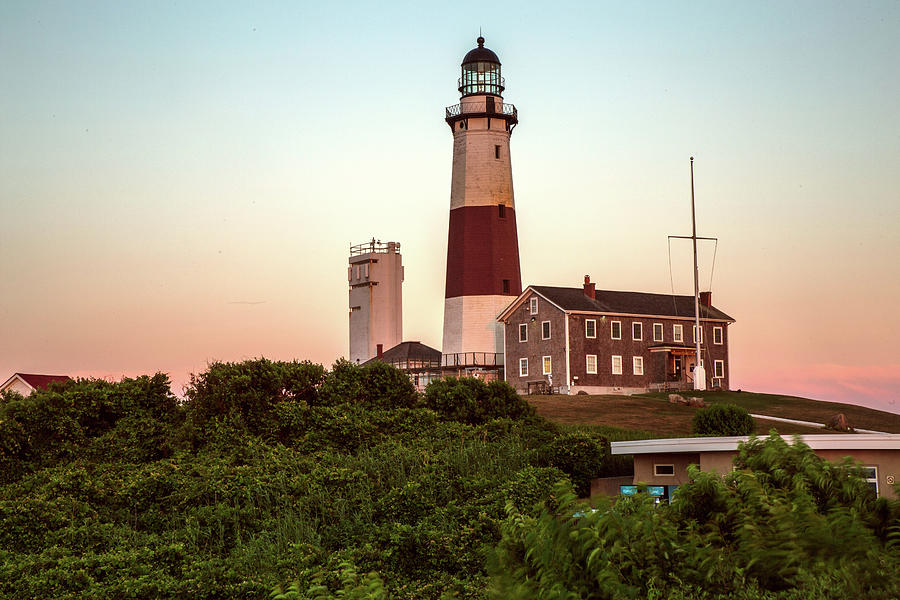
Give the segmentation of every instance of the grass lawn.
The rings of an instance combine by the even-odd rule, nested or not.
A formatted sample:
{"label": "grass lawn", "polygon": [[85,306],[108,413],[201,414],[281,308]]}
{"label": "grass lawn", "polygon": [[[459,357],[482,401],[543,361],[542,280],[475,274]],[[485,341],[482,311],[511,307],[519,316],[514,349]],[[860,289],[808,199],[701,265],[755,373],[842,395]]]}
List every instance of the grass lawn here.
{"label": "grass lawn", "polygon": [[[525,396],[538,413],[549,420],[566,425],[618,428],[632,432],[616,431],[612,439],[641,439],[649,437],[681,437],[690,436],[692,418],[697,409],[669,403],[667,394],[645,394],[632,396],[612,395],[567,395]],[[745,392],[697,392],[689,395],[703,396],[707,403],[722,402],[737,404],[756,414],[823,423],[836,413],[844,413],[852,426],[892,433],[900,433],[900,415],[893,414],[857,406],[817,401],[802,398]],[[772,428],[782,434],[831,433],[823,429],[756,419],[755,433],[766,436]]]}

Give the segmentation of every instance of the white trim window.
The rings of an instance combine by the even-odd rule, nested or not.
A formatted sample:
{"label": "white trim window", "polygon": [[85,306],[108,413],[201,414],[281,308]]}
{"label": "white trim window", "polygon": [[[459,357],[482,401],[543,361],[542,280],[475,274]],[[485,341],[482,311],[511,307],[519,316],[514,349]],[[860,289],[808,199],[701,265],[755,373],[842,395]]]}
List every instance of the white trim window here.
{"label": "white trim window", "polygon": [[597,374],[597,355],[589,354],[586,357],[586,374]]}
{"label": "white trim window", "polygon": [[611,321],[610,326],[611,335],[611,339],[616,340],[621,340],[621,321]]}
{"label": "white trim window", "polygon": [[612,355],[611,359],[612,375],[622,375],[622,355]]}
{"label": "white trim window", "polygon": [[644,362],[642,356],[633,356],[633,375],[644,375]]}
{"label": "white trim window", "polygon": [[[697,343],[698,337],[698,329],[695,324],[692,328],[692,343]],[[704,344],[703,335],[703,326],[701,325],[699,329],[699,340],[700,344]]]}
{"label": "white trim window", "polygon": [[677,343],[683,343],[683,325],[679,324],[675,324],[673,327],[673,341]]}
{"label": "white trim window", "polygon": [[641,322],[632,322],[632,337],[633,341],[642,341],[643,328]]}
{"label": "white trim window", "polygon": [[723,327],[713,327],[713,343],[717,345],[722,345],[724,337],[723,332]]}
{"label": "white trim window", "polygon": [[597,324],[595,319],[585,319],[585,338],[597,338]]}
{"label": "white trim window", "polygon": [[550,356],[543,356],[542,359],[543,375],[550,375],[552,371],[552,360]]}
{"label": "white trim window", "polygon": [[664,328],[662,323],[653,323],[653,342],[664,342]]}
{"label": "white trim window", "polygon": [[876,496],[878,496],[878,485],[877,466],[863,466],[862,469],[864,478],[869,487],[875,492]]}
{"label": "white trim window", "polygon": [[528,358],[519,358],[519,375],[522,377],[527,377],[529,373],[528,366]]}
{"label": "white trim window", "polygon": [[724,378],[724,360],[714,360],[714,378]]}
{"label": "white trim window", "polygon": [[519,342],[528,342],[528,327],[526,323],[521,323],[523,324],[519,324]]}
{"label": "white trim window", "polygon": [[542,335],[543,340],[551,339],[551,321],[542,321],[541,325]]}
{"label": "white trim window", "polygon": [[654,476],[660,477],[661,476],[675,476],[675,469],[674,464],[654,464]]}
{"label": "white trim window", "polygon": [[532,296],[529,300],[529,304],[530,314],[535,315],[538,313],[538,298]]}

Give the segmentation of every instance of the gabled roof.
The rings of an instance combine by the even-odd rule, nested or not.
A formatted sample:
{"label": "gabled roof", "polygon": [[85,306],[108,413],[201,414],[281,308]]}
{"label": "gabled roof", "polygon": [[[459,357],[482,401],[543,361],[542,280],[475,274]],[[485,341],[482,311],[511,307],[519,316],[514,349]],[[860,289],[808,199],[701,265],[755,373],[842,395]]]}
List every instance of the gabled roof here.
{"label": "gabled roof", "polygon": [[0,387],[5,387],[15,379],[18,378],[35,390],[42,390],[47,388],[52,383],[58,382],[63,383],[71,380],[70,376],[62,375],[49,375],[37,374],[15,373],[4,383]]}
{"label": "gabled roof", "polygon": [[[694,297],[677,295],[622,291],[596,290],[594,299],[587,296],[582,288],[571,288],[548,286],[529,286],[519,298],[521,300],[532,290],[565,311],[584,312],[594,312],[608,314],[626,314],[689,318],[694,317]],[[700,318],[727,321],[735,321],[732,317],[712,306],[708,307],[700,304]],[[505,318],[511,308],[518,303],[517,299],[500,317]]]}
{"label": "gabled roof", "polygon": [[[425,345],[418,341],[403,342],[383,352],[382,356],[380,360],[387,363],[404,363],[410,361],[428,361],[440,364],[442,357],[441,351]],[[364,365],[377,360],[379,358],[375,357],[365,362]]]}

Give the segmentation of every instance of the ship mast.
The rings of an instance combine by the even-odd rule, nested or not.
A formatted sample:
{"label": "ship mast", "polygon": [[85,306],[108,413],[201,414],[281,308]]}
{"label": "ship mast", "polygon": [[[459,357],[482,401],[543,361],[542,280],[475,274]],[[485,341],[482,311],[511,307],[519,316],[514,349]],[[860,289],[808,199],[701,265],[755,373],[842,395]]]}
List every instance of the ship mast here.
{"label": "ship mast", "polygon": [[693,164],[694,158],[690,156],[691,182],[691,202],[692,232],[694,283],[694,302],[695,322],[694,337],[696,353],[696,358],[693,377],[695,390],[706,390],[706,385],[705,371],[701,361],[701,339],[699,299],[699,274],[697,252],[697,236],[694,191],[694,185]]}

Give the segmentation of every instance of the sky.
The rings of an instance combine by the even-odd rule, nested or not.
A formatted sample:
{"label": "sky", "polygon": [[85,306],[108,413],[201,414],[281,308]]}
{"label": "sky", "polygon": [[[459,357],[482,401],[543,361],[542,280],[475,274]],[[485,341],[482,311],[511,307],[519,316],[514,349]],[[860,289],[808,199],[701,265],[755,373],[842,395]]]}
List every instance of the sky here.
{"label": "sky", "polygon": [[690,242],[672,241],[668,235],[690,235],[690,162],[694,155],[698,235],[719,238],[700,245],[701,286],[712,290],[713,303],[737,320],[729,329],[732,388],[862,404],[900,413],[900,19],[898,2],[603,2],[486,4],[482,2],[47,2],[0,2],[0,266],[0,380],[18,371],[110,378],[167,372],[177,393],[212,361],[309,359],[327,366],[348,352],[347,261],[349,246],[374,238],[400,242],[404,265],[404,338],[440,347],[452,148],[443,108],[458,102],[459,63],[481,32],[503,63],[507,100],[520,111],[511,147],[523,284],[579,287],[586,273],[603,289],[692,294]]}

